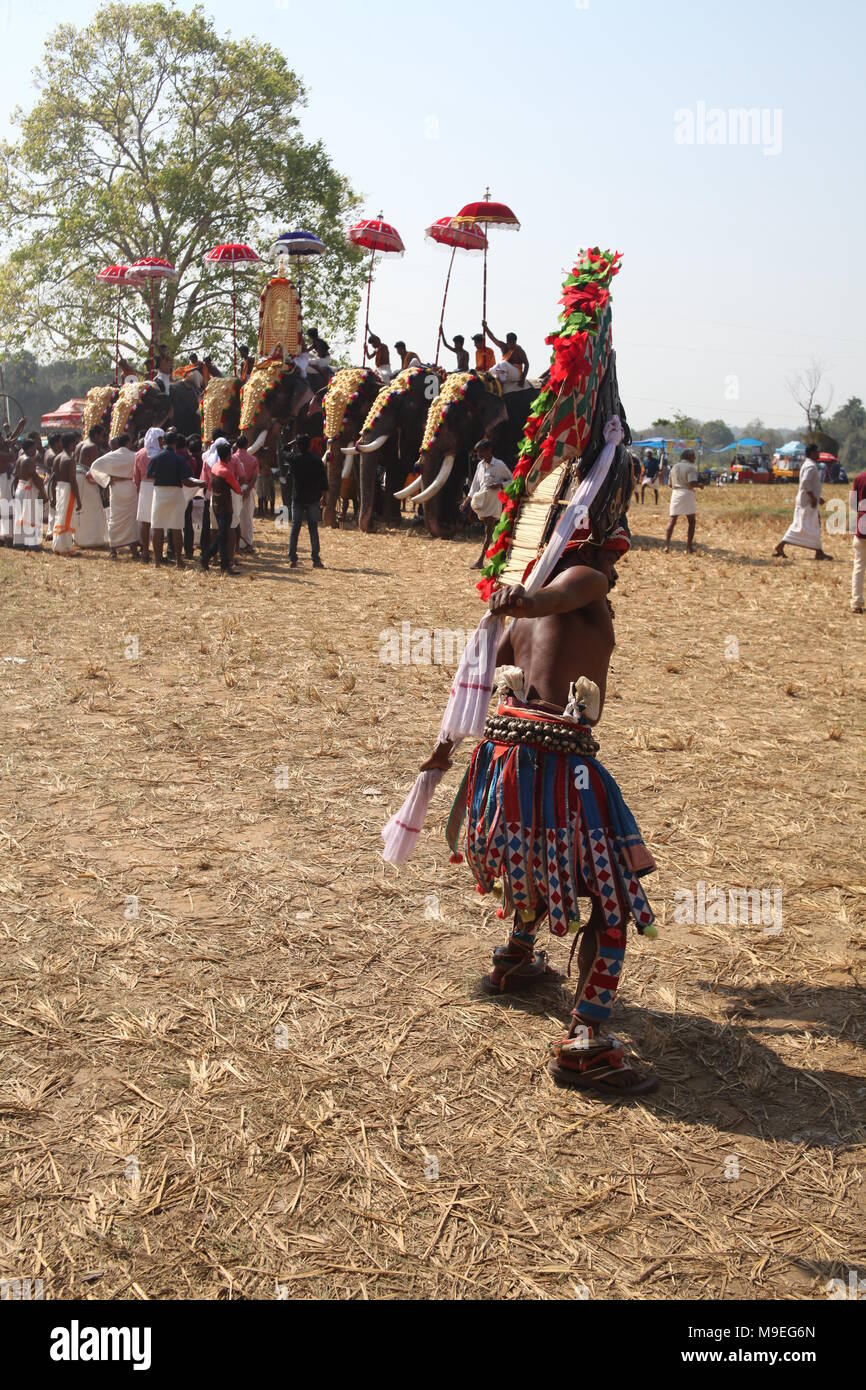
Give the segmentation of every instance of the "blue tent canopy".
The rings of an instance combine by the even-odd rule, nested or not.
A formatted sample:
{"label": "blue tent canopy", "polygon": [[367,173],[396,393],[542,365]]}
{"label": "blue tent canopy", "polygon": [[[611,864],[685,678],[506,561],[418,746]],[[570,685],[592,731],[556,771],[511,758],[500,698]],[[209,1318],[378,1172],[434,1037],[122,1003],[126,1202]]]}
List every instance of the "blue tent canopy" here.
{"label": "blue tent canopy", "polygon": [[652,448],[653,449],[664,449],[667,445],[668,441],[663,438],[645,439],[633,440],[633,447],[640,449]]}
{"label": "blue tent canopy", "polygon": [[777,451],[780,457],[789,457],[805,453],[805,447],[798,441],[791,441]]}
{"label": "blue tent canopy", "polygon": [[753,438],[744,438],[720,449],[714,450],[715,453],[724,453],[733,452],[744,449],[763,447],[764,441]]}

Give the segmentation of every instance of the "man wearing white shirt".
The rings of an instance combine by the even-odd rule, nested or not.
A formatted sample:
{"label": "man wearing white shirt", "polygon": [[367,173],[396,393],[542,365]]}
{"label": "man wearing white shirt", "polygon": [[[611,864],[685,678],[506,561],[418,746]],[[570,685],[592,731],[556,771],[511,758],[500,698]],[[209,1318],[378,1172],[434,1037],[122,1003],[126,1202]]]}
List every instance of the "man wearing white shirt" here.
{"label": "man wearing white shirt", "polygon": [[513,480],[513,475],[502,460],[494,458],[491,443],[485,438],[475,447],[479,461],[464,509],[468,513],[470,509],[485,525],[485,539],[481,554],[473,568],[483,569],[485,555],[491,543],[494,530],[504,510],[497,494]]}

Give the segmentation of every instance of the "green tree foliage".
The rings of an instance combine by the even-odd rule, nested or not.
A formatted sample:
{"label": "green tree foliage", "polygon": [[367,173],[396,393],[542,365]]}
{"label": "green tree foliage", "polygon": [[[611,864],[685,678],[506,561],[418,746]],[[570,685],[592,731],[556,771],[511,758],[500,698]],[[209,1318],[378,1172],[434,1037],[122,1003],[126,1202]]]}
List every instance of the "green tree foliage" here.
{"label": "green tree foliage", "polygon": [[[217,362],[230,369],[231,272],[204,267],[203,255],[214,243],[247,240],[262,254],[281,230],[306,225],[324,240],[330,251],[304,274],[305,320],[338,340],[353,334],[364,271],[361,255],[345,241],[344,228],[358,201],[321,144],[303,139],[297,114],[305,101],[304,87],[275,46],[251,40],[238,43],[218,34],[201,7],[184,14],[172,5],[108,3],[84,29],[63,23],[47,41],[39,72],[40,97],[29,112],[16,112],[18,139],[0,144],[0,232],[9,251],[0,263],[0,332],[9,348],[30,346],[42,354],[91,359],[104,372],[113,359],[116,295],[93,284],[100,268],[154,254],[168,258],[179,270],[179,281],[159,286],[156,303],[158,337],[174,348],[217,352]],[[144,360],[149,339],[149,303],[139,292],[123,293],[121,339],[127,355]],[[259,292],[268,275],[265,267],[238,275],[238,337],[256,342]]]}
{"label": "green tree foliage", "polygon": [[842,448],[850,435],[859,433],[866,429],[866,411],[860,398],[852,397],[830,417],[826,421],[827,428],[839,441]]}
{"label": "green tree foliage", "polygon": [[703,439],[705,447],[710,450],[722,449],[735,441],[735,435],[728,425],[722,420],[705,421],[699,428],[697,434]]}
{"label": "green tree foliage", "polygon": [[840,462],[852,478],[866,469],[866,422],[858,428],[853,429],[846,437],[841,447]]}
{"label": "green tree foliage", "polygon": [[[26,418],[28,429],[38,428],[41,416],[55,409],[67,400],[83,398],[93,383],[93,368],[86,362],[59,359],[43,366],[39,364],[31,352],[23,351],[10,356],[4,363],[3,377],[6,393],[17,402]],[[16,405],[12,402],[9,408],[12,425],[17,423]]]}

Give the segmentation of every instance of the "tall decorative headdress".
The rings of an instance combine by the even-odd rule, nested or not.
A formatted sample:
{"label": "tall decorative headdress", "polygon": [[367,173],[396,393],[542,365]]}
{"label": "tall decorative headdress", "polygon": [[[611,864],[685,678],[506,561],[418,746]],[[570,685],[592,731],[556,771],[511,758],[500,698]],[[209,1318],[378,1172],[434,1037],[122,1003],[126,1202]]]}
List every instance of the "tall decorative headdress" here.
{"label": "tall decorative headdress", "polygon": [[518,584],[549,542],[561,512],[590,473],[605,446],[604,428],[613,415],[620,417],[624,434],[603,484],[590,505],[585,538],[601,541],[620,523],[628,507],[632,488],[632,466],[626,447],[630,436],[619,398],[612,340],[610,283],[620,268],[621,254],[594,248],[583,251],[564,285],[558,327],[546,341],[554,350],[547,384],[532,406],[512,481],[500,495],[504,510],[494,534],[478,589],[485,602],[501,583]]}

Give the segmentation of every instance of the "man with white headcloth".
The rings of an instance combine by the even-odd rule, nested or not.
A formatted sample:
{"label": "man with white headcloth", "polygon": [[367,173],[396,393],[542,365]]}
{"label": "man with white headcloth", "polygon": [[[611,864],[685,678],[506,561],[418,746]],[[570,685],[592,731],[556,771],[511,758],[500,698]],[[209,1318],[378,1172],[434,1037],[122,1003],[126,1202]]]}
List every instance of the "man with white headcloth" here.
{"label": "man with white headcloth", "polygon": [[110,558],[116,561],[118,550],[129,546],[134,558],[138,558],[140,533],[137,517],[138,494],[133,478],[136,454],[129,448],[129,435],[123,434],[110,441],[110,452],[102,456],[90,467],[90,475],[100,487],[108,487],[110,500],[108,518]]}
{"label": "man with white headcloth", "polygon": [[143,563],[150,563],[150,538],[154,483],[147,475],[149,464],[161,451],[164,432],[162,428],[154,427],[147,431],[142,449],[136,454],[133,474],[133,478],[138,494],[137,519],[140,526],[141,544],[141,559]]}

